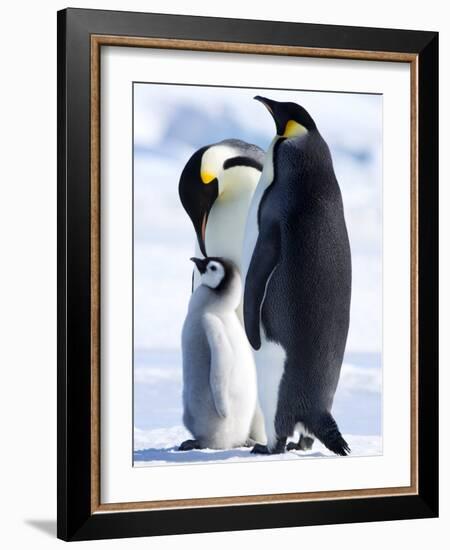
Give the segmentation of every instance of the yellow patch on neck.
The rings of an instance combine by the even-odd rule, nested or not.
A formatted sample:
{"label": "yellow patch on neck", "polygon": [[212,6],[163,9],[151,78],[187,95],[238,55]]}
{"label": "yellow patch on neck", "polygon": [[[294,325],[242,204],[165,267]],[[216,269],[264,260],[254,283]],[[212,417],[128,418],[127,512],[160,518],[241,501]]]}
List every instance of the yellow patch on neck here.
{"label": "yellow patch on neck", "polygon": [[282,137],[289,138],[296,137],[305,134],[308,130],[302,125],[295,121],[291,119],[287,123]]}
{"label": "yellow patch on neck", "polygon": [[202,170],[200,175],[201,175],[202,182],[205,184],[209,184],[210,183],[215,179],[215,175],[211,172]]}

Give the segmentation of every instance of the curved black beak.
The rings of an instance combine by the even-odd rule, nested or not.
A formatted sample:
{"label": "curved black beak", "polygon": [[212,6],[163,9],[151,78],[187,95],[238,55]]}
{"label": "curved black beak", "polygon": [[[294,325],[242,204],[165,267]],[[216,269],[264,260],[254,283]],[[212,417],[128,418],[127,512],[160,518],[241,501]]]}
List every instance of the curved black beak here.
{"label": "curved black beak", "polygon": [[198,270],[201,274],[205,273],[207,267],[208,261],[208,259],[202,259],[194,257],[190,258],[190,260],[194,262]]}
{"label": "curved black beak", "polygon": [[283,107],[283,103],[267,98],[258,95],[253,98],[260,102],[265,106],[272,116],[274,120],[276,126],[277,134],[282,137],[286,124],[289,118]]}
{"label": "curved black beak", "polygon": [[207,221],[211,209],[218,196],[218,182],[217,178],[206,184],[202,180],[200,174],[201,157],[206,148],[203,148],[195,153],[187,163],[181,175],[179,185],[179,193],[180,199],[184,208],[191,220],[195,230],[200,250],[205,257],[207,256],[205,241]]}

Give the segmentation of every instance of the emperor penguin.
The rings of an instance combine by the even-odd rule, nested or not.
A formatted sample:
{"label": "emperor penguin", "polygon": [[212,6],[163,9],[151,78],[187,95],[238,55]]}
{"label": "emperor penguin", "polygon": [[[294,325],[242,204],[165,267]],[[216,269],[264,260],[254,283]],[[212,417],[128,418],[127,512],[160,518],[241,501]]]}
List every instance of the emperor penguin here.
{"label": "emperor penguin", "polygon": [[300,105],[289,102],[280,102],[257,96],[273,117],[276,127],[276,135],[266,155],[263,171],[250,207],[244,246],[243,275],[245,279],[244,302],[245,331],[255,352],[259,397],[264,416],[268,445],[255,445],[253,453],[280,453],[285,451],[287,438],[300,431],[299,444],[291,443],[287,449],[308,449],[316,438],[337,455],[345,455],[351,452],[330,412],[339,378],[348,333],[351,292],[351,255],[340,188],[335,175],[330,151],[309,113]]}
{"label": "emperor penguin", "polygon": [[[264,151],[257,146],[237,139],[227,139],[220,142],[203,147],[194,153],[187,163],[182,172],[179,183],[179,194],[182,204],[193,224],[197,238],[196,255],[224,257],[233,262],[240,272],[241,268],[242,251],[247,215],[252,197],[261,174],[264,158]],[[200,284],[199,274],[194,269],[193,282],[193,290]],[[242,303],[238,307],[238,314],[242,321]]]}
{"label": "emperor penguin", "polygon": [[181,443],[180,450],[188,450],[200,448],[227,449],[248,444],[257,398],[256,370],[252,351],[246,337],[244,329],[236,314],[236,308],[241,298],[242,288],[240,275],[235,265],[230,261],[215,257],[191,258],[195,263],[200,276],[200,284],[192,294],[182,332],[183,380],[183,403],[184,407],[183,422],[195,438]]}

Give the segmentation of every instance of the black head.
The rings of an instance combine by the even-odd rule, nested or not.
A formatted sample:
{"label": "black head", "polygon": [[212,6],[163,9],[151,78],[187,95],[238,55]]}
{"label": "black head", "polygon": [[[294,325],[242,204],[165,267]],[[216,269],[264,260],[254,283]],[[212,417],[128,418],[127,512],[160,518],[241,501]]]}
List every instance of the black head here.
{"label": "black head", "polygon": [[201,284],[217,291],[222,291],[227,287],[232,275],[233,269],[231,264],[222,258],[218,257],[214,257],[198,258],[194,257],[190,258],[195,264],[201,276]]}
{"label": "black head", "polygon": [[230,139],[199,149],[188,161],[181,174],[179,184],[179,195],[184,208],[193,223],[200,249],[203,255],[207,256],[205,241],[206,227],[210,211],[217,198],[224,190],[220,188],[224,180],[219,178],[226,171],[241,166],[261,171],[264,154],[262,150],[256,146],[234,139]]}
{"label": "black head", "polygon": [[209,147],[204,147],[195,153],[189,160],[184,168],[179,181],[179,195],[183,206],[192,221],[197,237],[200,249],[203,255],[207,257],[205,246],[205,238],[206,226],[210,210],[219,194],[217,177],[208,178],[205,174],[201,175],[201,165],[203,154]]}
{"label": "black head", "polygon": [[276,125],[277,135],[281,137],[288,138],[297,137],[311,131],[315,130],[316,126],[314,121],[307,111],[301,106],[292,102],[279,102],[266,98],[257,95],[254,99],[263,103],[273,117]]}

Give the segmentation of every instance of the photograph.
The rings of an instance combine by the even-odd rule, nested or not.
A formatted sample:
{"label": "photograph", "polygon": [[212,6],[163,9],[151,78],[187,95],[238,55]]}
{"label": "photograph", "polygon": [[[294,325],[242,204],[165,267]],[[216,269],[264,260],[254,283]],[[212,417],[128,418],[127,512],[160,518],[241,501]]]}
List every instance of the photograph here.
{"label": "photograph", "polygon": [[188,15],[67,8],[58,12],[58,314],[57,537],[66,541],[236,531],[425,518],[438,517],[438,156],[438,33],[424,30],[352,25]]}
{"label": "photograph", "polygon": [[383,187],[383,94],[168,84],[135,81],[133,85],[133,421],[133,467],[212,463],[369,457],[383,455],[382,197]]}

